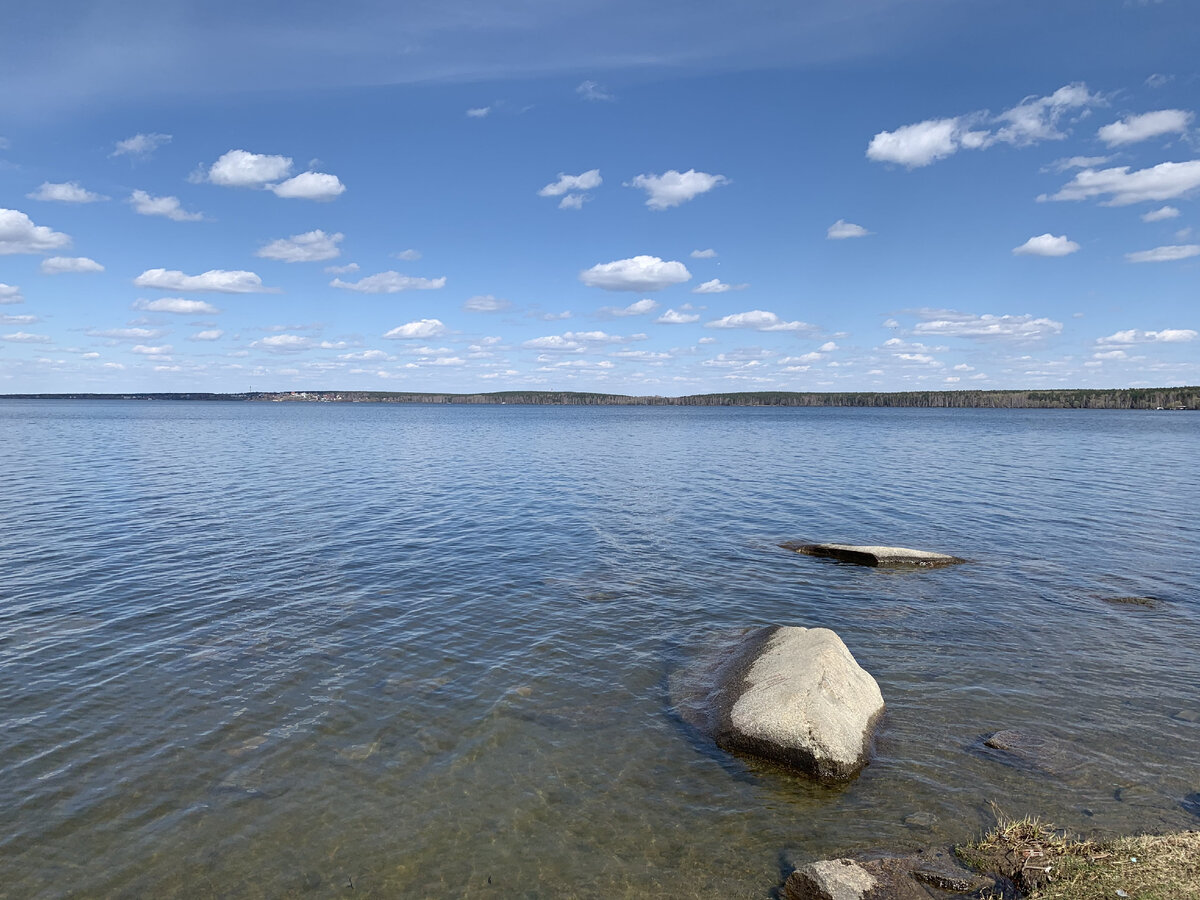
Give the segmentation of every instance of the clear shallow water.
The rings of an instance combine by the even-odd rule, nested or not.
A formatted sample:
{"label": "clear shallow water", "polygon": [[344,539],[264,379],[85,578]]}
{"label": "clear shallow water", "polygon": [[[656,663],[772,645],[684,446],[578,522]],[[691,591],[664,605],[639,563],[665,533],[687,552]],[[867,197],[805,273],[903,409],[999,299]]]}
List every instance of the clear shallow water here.
{"label": "clear shallow water", "polygon": [[[0,896],[767,897],[789,862],[856,850],[964,840],[992,821],[992,804],[1092,833],[1196,826],[1178,801],[1200,785],[1200,617],[1199,418],[1185,413],[929,410],[578,408],[0,401]],[[834,627],[881,686],[888,708],[874,761],[850,787],[833,791],[718,751],[677,716],[671,687],[723,634],[762,622]],[[970,566],[911,573],[855,568],[780,551],[784,539],[901,544],[969,556]],[[978,752],[979,738],[1002,727],[1036,730],[1069,742],[1079,758],[1061,773],[1012,768]],[[1153,595],[1164,602],[1154,610],[1105,604],[1114,595]],[[920,812],[936,817],[930,828],[903,821]]]}

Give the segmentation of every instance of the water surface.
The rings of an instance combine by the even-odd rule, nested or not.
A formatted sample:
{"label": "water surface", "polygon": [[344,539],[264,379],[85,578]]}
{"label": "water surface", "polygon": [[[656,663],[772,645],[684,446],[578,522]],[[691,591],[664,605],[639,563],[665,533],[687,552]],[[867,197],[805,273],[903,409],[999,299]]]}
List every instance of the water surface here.
{"label": "water surface", "polygon": [[[0,888],[2,896],[767,897],[789,863],[876,847],[906,848],[969,838],[1002,811],[1035,814],[1088,833],[1197,826],[1178,800],[1200,788],[1199,599],[1200,418],[1182,412],[504,407],[4,401],[0,407]],[[764,622],[833,627],[880,684],[888,707],[873,762],[851,786],[834,791],[719,751],[678,716],[671,686],[723,635]],[[915,573],[858,568],[781,551],[784,539],[898,544],[968,556],[968,566]],[[1009,766],[979,750],[980,737],[1003,728],[1029,729],[1068,742],[1078,757],[1061,771]],[[1155,596],[1156,609],[1107,604],[1104,596]]]}

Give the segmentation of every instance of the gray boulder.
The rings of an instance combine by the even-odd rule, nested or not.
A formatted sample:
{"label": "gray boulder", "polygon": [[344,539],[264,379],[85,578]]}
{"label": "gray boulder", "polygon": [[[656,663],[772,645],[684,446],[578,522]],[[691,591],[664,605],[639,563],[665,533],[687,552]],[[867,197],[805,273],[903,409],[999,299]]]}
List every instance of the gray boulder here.
{"label": "gray boulder", "polygon": [[945,554],[899,547],[871,545],[855,545],[832,543],[806,544],[791,542],[780,545],[785,549],[812,556],[825,557],[866,566],[934,568],[964,563],[964,559]]}
{"label": "gray boulder", "polygon": [[1002,882],[990,876],[982,876],[963,867],[949,851],[938,850],[930,853],[922,852],[907,856],[888,856],[859,860],[845,859],[825,860],[809,864],[793,871],[780,892],[783,900],[936,900],[948,900],[966,895],[973,897],[1010,896]]}
{"label": "gray boulder", "polygon": [[876,885],[876,879],[867,870],[851,859],[819,860],[794,871],[786,882],[783,895],[788,900],[862,900]]}
{"label": "gray boulder", "polygon": [[769,626],[748,632],[737,652],[717,673],[717,689],[713,695],[713,732],[718,745],[729,751],[747,753],[793,767],[822,780],[837,782],[851,779],[867,764],[871,739],[885,704],[874,678],[860,667],[836,633],[824,628]]}

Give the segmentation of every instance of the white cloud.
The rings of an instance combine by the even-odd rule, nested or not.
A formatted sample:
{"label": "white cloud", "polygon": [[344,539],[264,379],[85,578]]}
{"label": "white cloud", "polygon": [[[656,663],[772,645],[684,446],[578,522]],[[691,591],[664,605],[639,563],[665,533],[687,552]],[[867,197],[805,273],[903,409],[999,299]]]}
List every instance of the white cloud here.
{"label": "white cloud", "polygon": [[468,108],[465,113],[467,117],[476,118],[482,118],[487,117],[491,110],[491,106],[484,106],[486,107]]}
{"label": "white cloud", "polygon": [[44,259],[41,263],[40,269],[43,274],[80,273],[101,272],[105,270],[104,266],[89,258],[85,257],[70,258],[66,257],[52,257]]}
{"label": "white cloud", "polygon": [[20,288],[17,286],[0,283],[0,305],[5,304],[16,304],[23,303],[25,298],[20,292]]}
{"label": "white cloud", "polygon": [[364,293],[395,293],[412,290],[432,290],[444,287],[447,279],[443,277],[431,279],[404,275],[390,270],[365,277],[356,282],[346,282],[337,277],[330,282],[331,286]]}
{"label": "white cloud", "polygon": [[174,221],[201,221],[205,219],[204,213],[192,213],[182,209],[180,200],[176,197],[172,196],[155,197],[142,190],[134,190],[128,200],[137,214],[163,216]]}
{"label": "white cloud", "polygon": [[390,339],[422,339],[442,335],[447,330],[444,324],[438,319],[420,319],[394,328],[385,333],[382,337]]}
{"label": "white cloud", "polygon": [[838,346],[834,341],[829,341],[821,345],[818,350],[825,353],[832,352],[840,348]]}
{"label": "white cloud", "polygon": [[394,258],[404,261],[419,261],[422,257],[422,253],[418,250],[410,248],[402,251],[395,252],[390,255]]}
{"label": "white cloud", "polygon": [[681,312],[672,309],[668,309],[660,316],[655,321],[660,324],[689,324],[699,321],[701,315]]}
{"label": "white cloud", "polygon": [[305,172],[269,188],[278,196],[289,199],[305,199],[317,201],[329,201],[345,192],[346,188],[337,176],[325,173]]}
{"label": "white cloud", "polygon": [[1111,195],[1103,204],[1107,206],[1124,206],[1146,201],[1163,201],[1182,196],[1200,187],[1200,159],[1181,163],[1165,162],[1149,168],[1130,172],[1130,166],[1113,167],[1101,170],[1086,169],[1076,174],[1073,180],[1055,194],[1048,197],[1042,195],[1038,200],[1080,200]]}
{"label": "white cloud", "polygon": [[381,350],[374,349],[339,355],[339,359],[351,361],[384,360],[392,359],[391,355]]}
{"label": "white cloud", "polygon": [[1141,215],[1140,217],[1143,222],[1149,223],[1167,220],[1175,218],[1179,216],[1180,212],[1177,208],[1167,205],[1160,208]]}
{"label": "white cloud", "polygon": [[915,334],[949,337],[1020,339],[1038,339],[1062,333],[1062,323],[1046,318],[1035,318],[1029,315],[978,315],[946,310],[929,310],[918,313],[927,320],[916,324],[913,329]]}
{"label": "white cloud", "polygon": [[1130,116],[1100,128],[1097,133],[1098,138],[1110,146],[1122,146],[1146,140],[1166,134],[1181,134],[1186,132],[1193,117],[1191,112],[1175,109],[1166,109]]}
{"label": "white cloud", "polygon": [[0,208],[0,255],[24,253],[43,253],[71,245],[71,238],[66,234],[54,231],[48,227],[35,225],[25,213],[16,210]]}
{"label": "white cloud", "polygon": [[334,258],[341,254],[337,245],[345,236],[341,233],[327,234],[320,229],[282,239],[278,239],[257,250],[256,255],[260,257],[284,261],[289,263],[322,261]]}
{"label": "white cloud", "polygon": [[83,204],[108,200],[110,198],[88,190],[84,188],[76,181],[61,183],[44,182],[37,191],[26,194],[27,198],[40,201]]}
{"label": "white cloud", "polygon": [[772,312],[760,310],[752,310],[745,312],[728,315],[719,319],[706,323],[704,327],[715,328],[749,328],[761,331],[811,331],[815,327],[801,321],[784,321],[779,316]]}
{"label": "white cloud", "polygon": [[558,209],[582,209],[583,203],[590,199],[590,195],[584,194],[568,194],[563,196],[558,205]]}
{"label": "white cloud", "polygon": [[839,220],[827,228],[827,239],[837,240],[862,237],[868,236],[873,233],[862,226],[854,223],[849,223],[842,219]]}
{"label": "white cloud", "polygon": [[983,111],[950,118],[931,119],[875,134],[865,153],[870,160],[900,164],[912,168],[922,167],[954,154],[960,149],[984,149],[998,143],[1026,146],[1046,140],[1058,140],[1067,136],[1059,128],[1059,123],[1070,111],[1103,103],[1102,98],[1089,92],[1085,84],[1077,83],[1062,87],[1049,96],[1027,98],[1018,105],[995,116]]}
{"label": "white cloud", "polygon": [[221,310],[206,301],[183,299],[185,298],[161,298],[150,301],[139,299],[133,304],[133,308],[146,311],[190,315],[205,315],[218,314]]}
{"label": "white cloud", "polygon": [[609,93],[603,86],[592,80],[586,80],[576,87],[576,93],[583,99],[591,101],[610,101],[614,99],[613,95]]}
{"label": "white cloud", "polygon": [[219,158],[202,178],[214,184],[232,187],[260,187],[288,176],[294,162],[289,157],[257,154],[242,150],[230,150]]}
{"label": "white cloud", "polygon": [[492,295],[478,295],[470,298],[464,302],[463,307],[466,311],[481,312],[495,312],[504,310],[512,306],[511,302],[505,299],[496,298]]}
{"label": "white cloud", "polygon": [[1072,169],[1085,168],[1094,168],[1110,161],[1112,157],[1104,156],[1072,156],[1072,157],[1060,159],[1041,170],[1045,172],[1063,173]]}
{"label": "white cloud", "polygon": [[716,257],[718,254],[714,249],[709,248],[703,250],[697,249],[690,252],[690,257],[696,259],[707,259]]}
{"label": "white cloud", "polygon": [[603,182],[599,169],[592,169],[576,175],[571,175],[560,173],[557,181],[547,184],[537,192],[539,197],[556,197],[572,192],[585,192],[599,187]]}
{"label": "white cloud", "polygon": [[866,152],[867,157],[873,161],[897,163],[912,168],[922,167],[954,154],[959,147],[961,128],[958,118],[949,118],[925,121],[900,127],[891,132],[881,131],[871,139]]}
{"label": "white cloud", "polygon": [[724,175],[714,175],[690,169],[683,173],[673,170],[669,170],[661,175],[638,175],[625,185],[644,190],[648,196],[645,206],[655,210],[661,210],[677,206],[713,189],[718,186],[730,183]]}
{"label": "white cloud", "polygon": [[738,284],[736,285],[722,282],[715,278],[705,282],[692,289],[692,293],[705,294],[711,294],[722,293],[734,290],[743,290],[749,286],[746,284]]}
{"label": "white cloud", "polygon": [[1175,261],[1189,258],[1200,255],[1200,245],[1189,244],[1187,245],[1170,245],[1157,247],[1150,250],[1134,252],[1125,254],[1127,261],[1135,263],[1151,263]]}
{"label": "white cloud", "polygon": [[151,155],[158,147],[171,141],[172,135],[156,133],[138,133],[131,137],[117,142],[114,151],[108,155],[114,157],[125,155],[140,158],[145,158]]}
{"label": "white cloud", "polygon": [[1146,86],[1153,88],[1160,88],[1174,80],[1175,76],[1166,74],[1155,73],[1145,79]]}
{"label": "white cloud", "polygon": [[660,305],[655,301],[649,298],[645,298],[622,308],[606,307],[602,308],[600,312],[607,315],[622,317],[647,314],[654,311]]}
{"label": "white cloud", "polygon": [[337,265],[324,267],[323,272],[330,274],[348,274],[358,271],[360,268],[359,264],[352,262],[345,265]]}
{"label": "white cloud", "polygon": [[164,336],[167,332],[163,330],[140,327],[130,327],[128,328],[102,329],[89,328],[86,332],[89,336],[102,337],[114,340],[142,341],[156,339]]}
{"label": "white cloud", "polygon": [[52,339],[48,336],[19,331],[0,336],[1,340],[17,343],[51,343]]}
{"label": "white cloud", "polygon": [[713,344],[717,342],[716,338],[706,336],[698,339],[698,344]]}
{"label": "white cloud", "polygon": [[146,270],[134,280],[133,285],[170,291],[191,292],[252,293],[270,293],[278,290],[263,286],[260,276],[253,272],[241,270],[210,270],[198,275],[186,275],[182,271],[158,268]]}
{"label": "white cloud", "polygon": [[1048,233],[1029,238],[1024,244],[1012,249],[1013,255],[1030,255],[1046,257],[1062,257],[1076,252],[1081,249],[1079,244],[1068,239],[1065,235],[1055,236]]}
{"label": "white cloud", "polygon": [[197,332],[190,337],[190,340],[197,341],[214,341],[219,339],[224,335],[224,331],[217,329],[210,329]]}
{"label": "white cloud", "polygon": [[691,274],[680,261],[665,261],[660,258],[646,255],[639,256],[596,265],[580,273],[579,278],[586,285],[612,291],[655,291],[690,280]]}
{"label": "white cloud", "polygon": [[269,336],[251,343],[251,347],[260,347],[275,352],[298,352],[314,348],[314,342],[311,338],[300,335],[284,333]]}
{"label": "white cloud", "polygon": [[1197,331],[1189,329],[1167,329],[1159,331],[1142,331],[1138,329],[1131,329],[1117,332],[1112,335],[1097,339],[1096,344],[1101,346],[1126,345],[1149,343],[1177,343],[1194,341],[1198,335]]}
{"label": "white cloud", "polygon": [[174,348],[170,345],[148,346],[150,345],[137,344],[130,348],[130,352],[153,357],[164,357],[171,353]]}

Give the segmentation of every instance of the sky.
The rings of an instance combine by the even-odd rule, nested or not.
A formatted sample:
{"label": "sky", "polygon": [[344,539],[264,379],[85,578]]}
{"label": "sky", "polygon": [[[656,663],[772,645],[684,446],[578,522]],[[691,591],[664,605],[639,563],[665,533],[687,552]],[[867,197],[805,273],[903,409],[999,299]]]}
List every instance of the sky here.
{"label": "sky", "polygon": [[1200,118],[1200,7],[1192,0],[864,0],[853,2],[559,0],[278,2],[66,1],[7,9],[0,37],[0,393],[333,390],[445,391],[572,390],[667,396],[724,391],[879,391],[1200,385]]}

